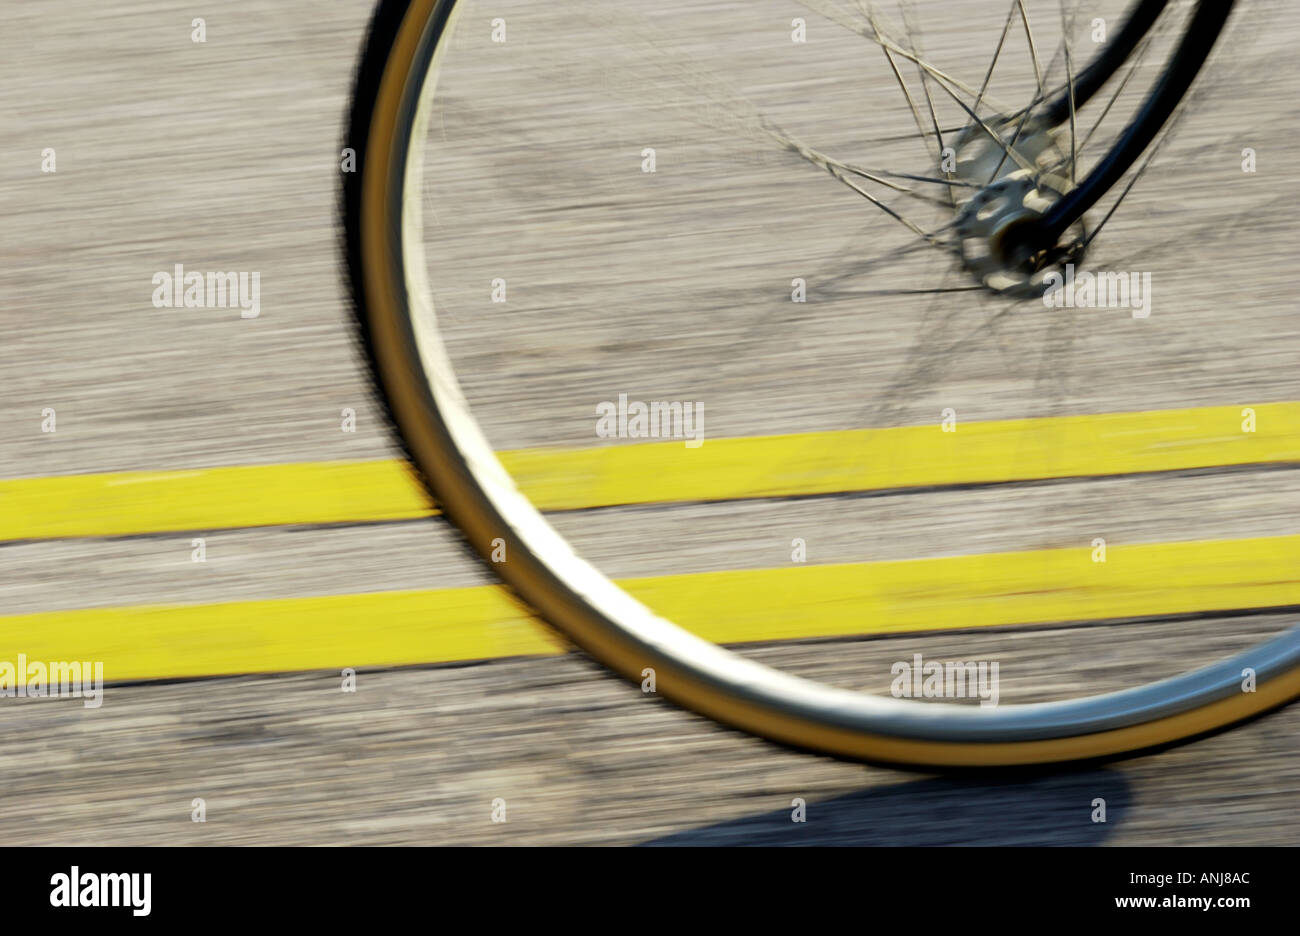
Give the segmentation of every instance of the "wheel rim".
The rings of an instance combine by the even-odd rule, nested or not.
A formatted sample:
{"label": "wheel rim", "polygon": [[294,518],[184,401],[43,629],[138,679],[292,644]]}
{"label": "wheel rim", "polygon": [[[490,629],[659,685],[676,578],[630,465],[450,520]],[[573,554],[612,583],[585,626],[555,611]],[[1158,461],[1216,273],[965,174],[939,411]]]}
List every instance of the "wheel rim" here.
{"label": "wheel rim", "polygon": [[[430,0],[416,0],[410,6],[379,90],[368,151],[389,156],[364,165],[361,228],[367,325],[389,403],[411,453],[440,503],[482,556],[497,538],[505,539],[514,558],[496,571],[532,606],[598,659],[634,680],[648,667],[656,668],[661,693],[714,718],[775,740],[836,755],[917,765],[988,766],[1106,756],[1172,741],[1222,726],[1288,701],[1300,692],[1300,627],[1248,651],[1187,674],[1128,690],[1066,701],[1005,706],[994,709],[876,697],[823,685],[745,659],[678,628],[639,603],[580,557],[516,487],[470,412],[441,336],[423,265],[412,261],[424,248],[421,214],[422,153],[441,45],[450,35],[455,6]],[[1242,693],[1242,670],[1254,671],[1258,691]],[[401,217],[400,233],[389,219]]]}

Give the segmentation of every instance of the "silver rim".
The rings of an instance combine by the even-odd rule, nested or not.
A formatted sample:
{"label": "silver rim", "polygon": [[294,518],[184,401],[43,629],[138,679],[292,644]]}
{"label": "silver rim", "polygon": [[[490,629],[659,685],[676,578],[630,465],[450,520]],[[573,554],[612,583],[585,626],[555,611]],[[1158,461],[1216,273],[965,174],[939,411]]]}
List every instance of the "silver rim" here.
{"label": "silver rim", "polygon": [[404,183],[401,189],[401,248],[396,263],[424,376],[436,410],[468,475],[502,525],[561,588],[572,606],[583,608],[600,630],[643,654],[647,665],[666,665],[732,699],[823,725],[871,735],[942,742],[1010,742],[1068,738],[1137,725],[1200,708],[1242,692],[1243,671],[1252,670],[1259,685],[1300,666],[1300,626],[1238,655],[1176,677],[1117,692],[1062,701],[985,708],[947,703],[924,703],[870,695],[824,685],[748,660],[679,628],[630,596],[579,556],[518,489],[497,458],[466,403],[441,336],[425,271],[421,209],[424,147],[439,62],[459,9],[454,7],[435,49],[431,26],[422,39],[413,73],[424,77],[404,92],[414,119],[399,125],[398,136],[406,138]]}

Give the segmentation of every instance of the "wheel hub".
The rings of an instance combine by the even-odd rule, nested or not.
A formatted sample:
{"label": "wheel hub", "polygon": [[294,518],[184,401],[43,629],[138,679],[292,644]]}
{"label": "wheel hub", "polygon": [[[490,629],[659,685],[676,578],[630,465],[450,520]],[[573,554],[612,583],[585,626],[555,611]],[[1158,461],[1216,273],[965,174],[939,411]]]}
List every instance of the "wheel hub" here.
{"label": "wheel hub", "polygon": [[964,267],[981,283],[997,293],[1028,297],[1042,294],[1047,275],[1081,258],[1084,239],[1083,223],[1077,223],[1053,243],[1044,243],[1033,226],[1069,188],[1069,180],[1055,171],[1067,162],[1049,128],[1004,119],[993,125],[1002,142],[995,141],[983,127],[971,127],[956,145],[956,179],[969,185],[958,190],[975,193],[959,204],[954,226],[958,251]]}

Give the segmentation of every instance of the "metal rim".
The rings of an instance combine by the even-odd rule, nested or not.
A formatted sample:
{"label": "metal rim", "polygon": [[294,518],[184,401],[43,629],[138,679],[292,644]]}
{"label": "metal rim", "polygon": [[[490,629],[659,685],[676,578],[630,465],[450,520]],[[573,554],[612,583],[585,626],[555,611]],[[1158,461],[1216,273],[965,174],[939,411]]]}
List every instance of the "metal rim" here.
{"label": "metal rim", "polygon": [[[786,744],[857,759],[930,766],[995,766],[1102,757],[1172,742],[1252,716],[1300,695],[1300,626],[1236,656],[1186,674],[1128,690],[1056,702],[982,708],[879,697],[826,686],[758,664],[694,636],[653,613],[580,558],[518,489],[500,464],[464,401],[439,332],[422,261],[421,180],[423,142],[439,59],[456,8],[453,0],[410,0],[376,90],[361,176],[359,214],[348,233],[359,240],[361,318],[390,411],[414,460],[443,508],[483,557],[497,536],[506,539],[511,559],[495,569],[539,613],[603,663],[638,681],[645,666],[656,668],[660,693],[718,720]],[[1257,691],[1242,692],[1242,670],[1255,671]]]}

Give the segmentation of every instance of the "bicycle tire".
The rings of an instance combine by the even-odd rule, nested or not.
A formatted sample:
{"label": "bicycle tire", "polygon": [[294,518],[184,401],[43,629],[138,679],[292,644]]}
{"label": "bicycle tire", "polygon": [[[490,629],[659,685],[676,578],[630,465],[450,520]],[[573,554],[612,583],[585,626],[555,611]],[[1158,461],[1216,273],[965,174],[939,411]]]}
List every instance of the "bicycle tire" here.
{"label": "bicycle tire", "polygon": [[[470,415],[441,341],[422,266],[407,260],[420,221],[407,215],[411,173],[420,167],[413,151],[441,49],[457,8],[455,0],[384,0],[375,11],[355,80],[346,145],[357,153],[357,172],[344,174],[342,193],[343,244],[360,338],[384,407],[432,497],[482,560],[504,539],[510,561],[490,567],[524,602],[591,656],[634,682],[653,667],[661,695],[731,727],[792,747],[853,760],[926,768],[989,768],[1118,757],[1204,735],[1271,710],[1300,696],[1300,627],[1247,651],[1181,676],[1118,692],[1064,701],[982,708],[877,697],[817,684],[755,663],[685,632],[641,605],[577,555],[515,486]],[[1242,671],[1255,672],[1255,692],[1241,691]]]}

